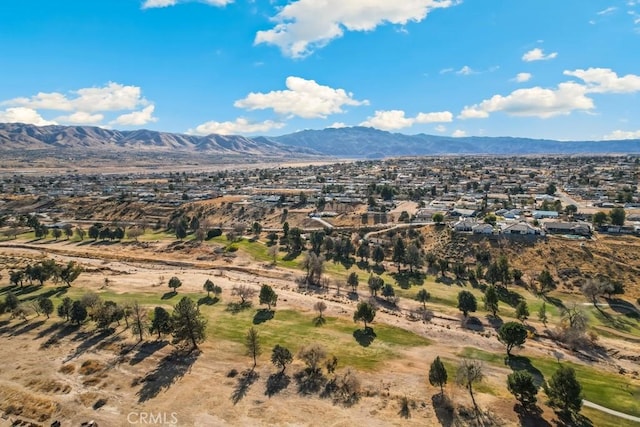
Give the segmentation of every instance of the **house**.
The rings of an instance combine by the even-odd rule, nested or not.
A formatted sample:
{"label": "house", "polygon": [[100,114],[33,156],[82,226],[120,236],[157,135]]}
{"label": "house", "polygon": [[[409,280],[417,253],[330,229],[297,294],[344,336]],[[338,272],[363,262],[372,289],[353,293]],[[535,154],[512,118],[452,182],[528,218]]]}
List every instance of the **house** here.
{"label": "house", "polygon": [[452,217],[475,217],[477,213],[477,211],[472,209],[469,209],[455,208],[448,214]]}
{"label": "house", "polygon": [[532,212],[532,215],[534,219],[544,219],[546,218],[555,219],[559,217],[559,213],[556,211],[548,211],[536,210]]}
{"label": "house", "polygon": [[472,227],[472,232],[475,234],[493,234],[493,226],[490,224],[484,223],[480,223],[475,225]]}
{"label": "house", "polygon": [[444,211],[436,209],[422,208],[417,211],[414,217],[415,221],[428,221],[432,220],[433,215],[437,213],[444,215]]}
{"label": "house", "polygon": [[507,219],[517,219],[522,215],[522,211],[519,209],[511,209],[503,214],[502,216]]}
{"label": "house", "polygon": [[560,234],[568,234],[584,236],[591,236],[591,229],[590,225],[586,223],[568,222],[546,222],[543,226],[544,230],[549,233]]}
{"label": "house", "polygon": [[538,228],[534,227],[529,224],[525,222],[517,222],[519,223],[505,224],[501,230],[502,234],[523,235],[533,235],[540,234],[541,230]]}
{"label": "house", "polygon": [[469,232],[473,231],[473,226],[477,224],[476,222],[465,218],[463,218],[453,224],[453,229],[458,232]]}

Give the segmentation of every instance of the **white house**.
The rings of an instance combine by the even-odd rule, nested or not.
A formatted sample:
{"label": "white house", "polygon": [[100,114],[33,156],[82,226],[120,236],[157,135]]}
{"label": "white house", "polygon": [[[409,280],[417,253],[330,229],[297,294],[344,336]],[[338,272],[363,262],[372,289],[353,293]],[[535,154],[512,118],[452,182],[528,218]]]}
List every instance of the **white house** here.
{"label": "white house", "polygon": [[472,232],[475,234],[493,234],[493,225],[484,223],[480,223],[475,225],[472,228]]}
{"label": "white house", "polygon": [[462,218],[464,219],[461,219],[455,223],[453,225],[454,230],[460,232],[469,232],[473,231],[473,227],[478,223],[467,218]]}
{"label": "white house", "polygon": [[532,226],[525,222],[519,222],[517,223],[507,224],[503,227],[501,232],[504,234],[529,235],[540,234],[540,229]]}

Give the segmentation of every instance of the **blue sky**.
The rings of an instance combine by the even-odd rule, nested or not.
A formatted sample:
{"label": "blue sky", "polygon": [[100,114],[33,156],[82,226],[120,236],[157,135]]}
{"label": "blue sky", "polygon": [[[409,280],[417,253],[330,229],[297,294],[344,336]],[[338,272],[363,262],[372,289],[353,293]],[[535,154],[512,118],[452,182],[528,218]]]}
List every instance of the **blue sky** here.
{"label": "blue sky", "polygon": [[3,0],[0,4],[0,122],[95,125],[120,129],[146,129],[195,134],[279,135],[305,129],[362,125],[395,132],[461,136],[516,136],[542,138],[595,140],[640,138],[640,0],[184,0]]}

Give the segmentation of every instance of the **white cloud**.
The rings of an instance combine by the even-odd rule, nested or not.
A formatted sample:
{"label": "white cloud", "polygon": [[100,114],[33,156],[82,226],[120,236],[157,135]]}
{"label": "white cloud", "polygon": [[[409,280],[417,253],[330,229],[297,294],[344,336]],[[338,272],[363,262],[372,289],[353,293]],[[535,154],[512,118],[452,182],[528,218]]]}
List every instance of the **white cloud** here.
{"label": "white cloud", "polygon": [[519,83],[527,82],[528,81],[533,77],[531,73],[523,72],[520,73],[519,72],[513,80]]}
{"label": "white cloud", "polygon": [[273,91],[266,93],[250,93],[246,98],[235,101],[234,106],[250,110],[267,109],[273,109],[276,113],[291,116],[298,116],[304,118],[325,118],[329,115],[343,112],[343,106],[348,105],[353,106],[368,105],[368,100],[360,101],[353,98],[353,94],[347,92],[343,89],[336,89],[318,84],[313,80],[306,80],[302,78],[290,76],[286,80],[287,90]]}
{"label": "white cloud", "polygon": [[466,137],[467,135],[466,131],[457,129],[453,132],[451,136],[454,137],[458,138],[461,137]]}
{"label": "white cloud", "polygon": [[435,130],[440,133],[442,133],[446,132],[447,128],[443,125],[439,125],[435,127]]}
{"label": "white cloud", "polygon": [[[162,8],[166,7],[173,6],[179,3],[184,3],[190,0],[145,0],[142,6],[143,9],[152,8]],[[233,2],[233,0],[198,0],[196,1],[214,6],[224,6]]]}
{"label": "white cloud", "polygon": [[640,139],[640,130],[636,131],[628,131],[616,130],[611,133],[603,137],[604,140],[615,140],[636,139]]}
{"label": "white cloud", "polygon": [[456,74],[461,75],[470,75],[478,73],[475,71],[470,67],[466,65],[456,72]]}
{"label": "white cloud", "polygon": [[56,92],[46,93],[40,93],[29,98],[24,97],[11,99],[1,103],[2,105],[19,106],[35,109],[42,109],[64,111],[74,111],[74,110],[86,112],[130,110],[142,105],[147,105],[148,103],[141,95],[141,91],[140,87],[134,86],[127,86],[112,82],[109,82],[106,86],[102,87],[83,88],[75,91],[69,92],[74,96],[68,96],[64,94]]}
{"label": "white cloud", "polygon": [[553,52],[549,54],[545,54],[543,50],[539,48],[535,48],[525,53],[522,57],[522,60],[526,62],[539,61],[544,60],[548,60],[556,58],[558,54],[557,52]]}
{"label": "white cloud", "polygon": [[375,111],[375,115],[360,124],[360,126],[372,127],[383,130],[396,130],[412,126],[415,120],[416,119],[405,117],[405,112],[401,110],[391,110],[387,111]]}
{"label": "white cloud", "polygon": [[480,109],[480,107],[476,105],[469,107],[470,106],[465,106],[462,112],[458,116],[458,118],[463,120],[468,119],[480,119],[489,117],[489,113]]}
{"label": "white cloud", "polygon": [[587,90],[585,86],[572,82],[566,82],[558,85],[557,89],[550,89],[538,87],[517,90],[506,96],[496,95],[475,105],[465,107],[459,116],[460,119],[479,118],[486,118],[491,113],[501,111],[514,116],[530,116],[542,118],[548,118],[559,115],[566,115],[575,110],[589,111],[595,107],[592,99],[586,96]]}
{"label": "white cloud", "polygon": [[583,80],[586,84],[588,93],[631,93],[640,91],[640,76],[631,74],[619,78],[616,72],[606,68],[590,68],[586,70],[580,69],[572,71],[564,71],[564,75],[573,76]]}
{"label": "white cloud", "polygon": [[598,12],[597,11],[597,15],[608,15],[616,11],[617,9],[617,7],[609,7],[605,9]]}
{"label": "white cloud", "polygon": [[115,124],[127,126],[139,126],[144,125],[151,122],[156,122],[158,119],[152,115],[155,109],[155,105],[150,105],[139,111],[136,111],[118,116],[111,124]]}
{"label": "white cloud", "polygon": [[329,126],[327,127],[333,129],[338,129],[347,127],[347,125],[345,123],[341,122],[335,122]]}
{"label": "white cloud", "polygon": [[423,124],[427,123],[450,122],[453,120],[453,114],[447,110],[442,112],[420,113],[416,116],[415,121],[417,123]]}
{"label": "white cloud", "polygon": [[96,124],[101,122],[104,118],[104,114],[91,114],[83,111],[79,111],[72,114],[64,116],[57,117],[56,121],[64,123],[75,124]]}
{"label": "white cloud", "polygon": [[268,120],[262,122],[252,123],[244,118],[239,118],[234,121],[219,122],[211,121],[201,124],[194,129],[190,129],[186,132],[189,134],[203,135],[218,134],[226,135],[243,134],[263,132],[267,132],[273,129],[279,129],[285,126],[285,123]]}
{"label": "white cloud", "polygon": [[31,124],[39,126],[54,125],[58,123],[46,120],[34,109],[25,107],[11,107],[13,108],[8,108],[4,111],[0,111],[0,122],[11,123],[20,123]]}
{"label": "white cloud", "polygon": [[360,123],[360,126],[372,127],[383,130],[395,130],[410,127],[416,123],[422,124],[442,122],[451,122],[453,119],[453,114],[447,111],[427,113],[420,113],[415,117],[406,117],[405,111],[399,110],[389,110],[385,111],[375,111],[374,117],[368,117],[366,121]]}
{"label": "white cloud", "polygon": [[452,72],[455,70],[452,68],[443,68],[445,69],[441,69],[439,73],[442,74],[447,74]]}
{"label": "white cloud", "polygon": [[316,49],[327,45],[330,41],[343,35],[345,31],[372,31],[377,27],[387,23],[405,26],[409,22],[421,22],[433,9],[446,8],[459,4],[459,0],[404,0],[400,1],[378,0],[299,0],[292,2],[280,9],[277,15],[271,19],[276,23],[272,29],[257,32],[254,43],[259,44],[264,43],[278,46],[284,55],[296,58],[307,56]]}

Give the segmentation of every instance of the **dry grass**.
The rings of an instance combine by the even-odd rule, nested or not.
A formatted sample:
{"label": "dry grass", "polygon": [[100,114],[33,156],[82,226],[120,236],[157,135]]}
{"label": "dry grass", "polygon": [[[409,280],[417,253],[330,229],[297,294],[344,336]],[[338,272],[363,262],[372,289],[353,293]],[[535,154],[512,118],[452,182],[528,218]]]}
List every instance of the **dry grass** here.
{"label": "dry grass", "polygon": [[43,422],[51,418],[59,409],[59,405],[54,400],[31,393],[19,390],[10,384],[4,384],[0,389],[0,408],[8,415],[15,415],[35,420],[39,422]]}
{"label": "dry grass", "polygon": [[67,374],[71,374],[75,372],[75,365],[71,364],[64,364],[59,370],[60,373]]}
{"label": "dry grass", "polygon": [[71,386],[52,379],[39,378],[37,379],[32,379],[27,382],[26,386],[36,391],[40,392],[56,394],[68,394],[71,390]]}
{"label": "dry grass", "polygon": [[97,360],[90,359],[83,362],[78,372],[81,375],[91,375],[95,373],[99,372],[105,369],[105,365],[101,362]]}

